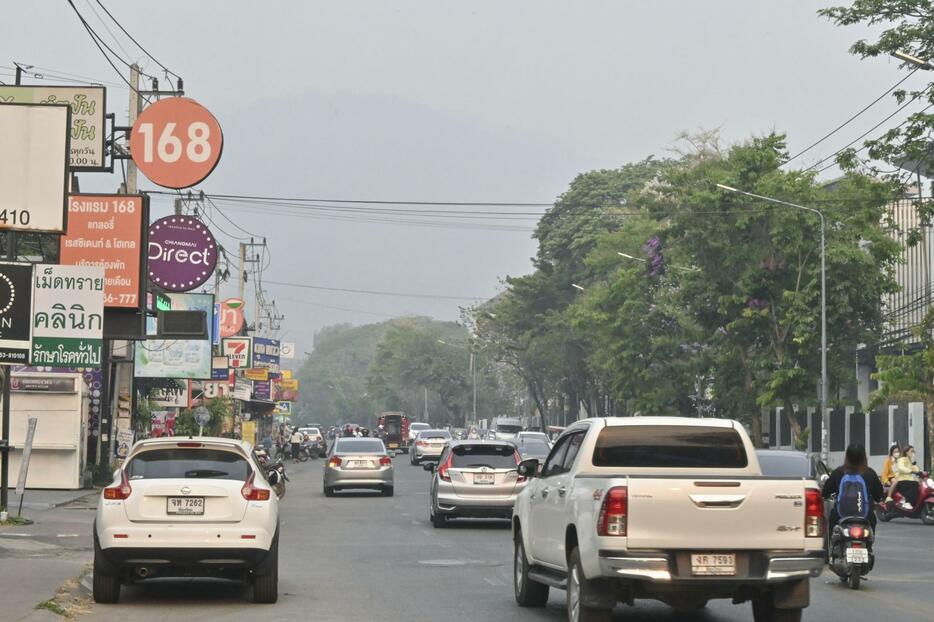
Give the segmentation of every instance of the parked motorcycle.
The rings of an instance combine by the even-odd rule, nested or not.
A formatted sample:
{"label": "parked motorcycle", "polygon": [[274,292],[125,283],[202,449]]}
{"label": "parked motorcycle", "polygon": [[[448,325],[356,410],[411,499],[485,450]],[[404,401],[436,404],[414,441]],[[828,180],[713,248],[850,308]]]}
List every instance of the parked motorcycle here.
{"label": "parked motorcycle", "polygon": [[858,590],[861,578],[870,572],[874,565],[874,556],[872,550],[874,539],[874,534],[869,520],[861,517],[849,517],[841,520],[833,528],[830,538],[830,555],[829,564],[834,573],[852,589]]}
{"label": "parked motorcycle", "polygon": [[273,488],[278,498],[281,499],[285,496],[286,488],[285,483],[290,481],[286,473],[282,458],[278,458],[276,462],[271,465],[267,468],[267,480]]}
{"label": "parked motorcycle", "polygon": [[876,510],[877,519],[888,522],[894,518],[920,519],[925,525],[934,525],[934,481],[929,473],[923,472],[919,474],[917,501],[909,510],[904,504],[905,499],[902,494],[896,490],[893,496],[893,501],[877,505]]}

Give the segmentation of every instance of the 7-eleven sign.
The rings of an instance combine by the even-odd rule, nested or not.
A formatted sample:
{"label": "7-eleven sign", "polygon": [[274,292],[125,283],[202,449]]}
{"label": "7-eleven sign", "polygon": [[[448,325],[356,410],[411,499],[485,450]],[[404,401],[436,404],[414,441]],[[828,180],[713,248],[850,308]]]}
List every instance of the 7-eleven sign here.
{"label": "7-eleven sign", "polygon": [[244,369],[252,366],[252,340],[248,337],[231,337],[222,339],[222,354],[227,357],[228,363],[228,367],[234,369]]}

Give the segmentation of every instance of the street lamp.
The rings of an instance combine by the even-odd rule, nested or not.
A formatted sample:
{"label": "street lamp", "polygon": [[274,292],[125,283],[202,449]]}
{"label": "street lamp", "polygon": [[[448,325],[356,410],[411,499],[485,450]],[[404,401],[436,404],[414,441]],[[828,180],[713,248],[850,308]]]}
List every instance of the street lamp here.
{"label": "street lamp", "polygon": [[826,267],[825,218],[823,213],[817,209],[773,198],[744,191],[719,183],[715,185],[720,189],[777,204],[798,209],[816,214],[820,220],[821,292],[821,379],[819,397],[819,404],[822,424],[821,455],[825,463],[829,461],[829,422],[827,415],[827,389],[828,385],[827,372],[827,342],[826,319]]}
{"label": "street lamp", "polygon": [[575,283],[571,283],[571,286],[576,289],[580,291],[585,291],[585,288],[582,286]]}
{"label": "street lamp", "polygon": [[892,56],[917,67],[924,70],[930,70],[934,69],[934,65],[929,62],[914,56],[902,51],[894,51]]}

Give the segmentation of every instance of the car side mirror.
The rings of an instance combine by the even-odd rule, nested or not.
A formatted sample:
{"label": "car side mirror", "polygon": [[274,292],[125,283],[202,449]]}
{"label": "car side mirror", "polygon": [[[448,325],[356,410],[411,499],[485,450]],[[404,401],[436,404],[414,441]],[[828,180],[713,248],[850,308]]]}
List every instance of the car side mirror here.
{"label": "car side mirror", "polygon": [[539,470],[539,460],[533,458],[525,460],[518,464],[517,471],[520,476],[528,478],[537,477]]}
{"label": "car side mirror", "polygon": [[434,473],[436,467],[435,463],[430,462],[428,463],[423,464],[423,470]]}
{"label": "car side mirror", "polygon": [[822,488],[829,479],[829,475],[825,473],[820,476],[819,480],[820,486],[821,484]]}

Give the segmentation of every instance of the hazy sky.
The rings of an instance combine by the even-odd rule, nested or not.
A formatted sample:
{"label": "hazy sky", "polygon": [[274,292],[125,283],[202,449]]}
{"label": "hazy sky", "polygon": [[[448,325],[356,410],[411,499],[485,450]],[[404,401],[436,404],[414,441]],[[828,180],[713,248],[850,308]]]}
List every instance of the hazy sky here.
{"label": "hazy sky", "polygon": [[[670,149],[679,131],[719,127],[730,141],[776,129],[787,132],[792,151],[811,143],[894,84],[904,73],[893,59],[858,60],[846,50],[866,30],[837,28],[815,14],[826,2],[774,0],[690,1],[486,1],[408,0],[268,2],[111,0],[103,2],[152,55],[184,78],[186,93],[214,111],[225,132],[225,149],[220,165],[202,187],[206,192],[342,199],[551,202],[580,171],[613,167]],[[272,259],[264,279],[331,287],[472,297],[496,294],[501,277],[528,272],[535,245],[528,232],[535,220],[496,221],[512,229],[441,228],[326,218],[283,216],[280,209],[257,206],[245,210],[222,204],[223,212],[245,230],[267,238]],[[12,68],[12,60],[119,84],[64,0],[4,2],[4,34],[0,42],[0,65]],[[268,285],[269,295],[285,311],[284,338],[308,350],[314,330],[336,322],[364,323],[411,312],[455,320],[462,301],[365,295]],[[886,100],[800,162],[807,165],[841,147],[890,113],[895,103]],[[161,70],[108,22],[130,57],[161,77]],[[219,241],[233,252],[242,233],[216,214]],[[75,4],[110,45],[123,55],[92,11],[95,0],[75,0]],[[82,189],[114,191],[118,180],[101,175],[81,175]],[[128,89],[110,88],[108,107],[125,120]],[[154,218],[171,210],[170,199],[154,201]],[[0,68],[0,80],[11,82],[9,69]],[[156,188],[141,176],[141,188]]]}

